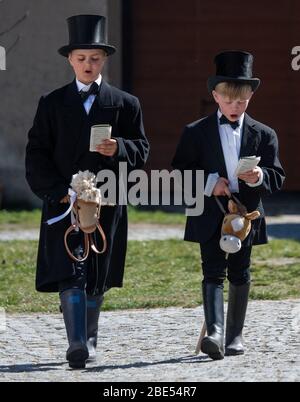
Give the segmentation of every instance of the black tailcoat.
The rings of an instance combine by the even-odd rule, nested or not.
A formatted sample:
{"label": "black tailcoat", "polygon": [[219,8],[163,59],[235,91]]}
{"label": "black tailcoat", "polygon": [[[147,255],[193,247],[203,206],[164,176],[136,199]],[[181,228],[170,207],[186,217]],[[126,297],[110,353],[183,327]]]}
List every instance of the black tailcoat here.
{"label": "black tailcoat", "polygon": [[[58,202],[67,194],[73,174],[87,170],[96,174],[103,169],[110,169],[118,174],[118,162],[127,162],[128,170],[142,168],[148,157],[149,145],[145,136],[140,105],[137,98],[114,87],[102,80],[100,92],[94,102],[89,114],[87,116],[74,79],[72,83],[59,89],[40,99],[33,126],[29,132],[29,139],[26,151],[26,178],[33,192],[43,200],[42,218],[37,263],[36,287],[38,291],[51,292],[58,292],[58,282],[70,278],[74,273],[74,264],[65,250],[63,238],[65,231],[70,224],[70,216],[52,226],[47,226],[46,221],[63,213],[68,206]],[[112,287],[122,287],[127,241],[127,207],[118,205],[114,207],[102,207],[100,222],[107,236],[108,248],[105,254],[97,257],[100,270],[98,278],[98,287],[100,291],[105,291]],[[118,141],[118,154],[112,158],[89,152],[90,129],[93,124],[112,124],[112,136]]]}
{"label": "black tailcoat", "polygon": [[[267,238],[265,216],[261,196],[269,195],[281,189],[285,178],[285,174],[279,160],[277,135],[274,130],[253,119],[246,113],[244,121],[240,157],[256,155],[261,157],[260,166],[264,174],[264,179],[262,185],[255,187],[250,187],[243,181],[239,180],[239,197],[241,201],[250,212],[258,209],[262,217],[252,222],[252,231],[245,241],[244,245],[266,244]],[[217,113],[189,125],[185,128],[172,163],[173,167],[182,171],[187,170],[204,170],[205,182],[209,174],[218,172],[220,177],[228,178],[222,146],[218,126]],[[200,216],[187,218],[185,240],[200,243],[204,243],[210,240],[219,228],[224,217],[214,197],[208,197],[204,196],[204,213]],[[224,197],[220,198],[225,207],[228,201]]]}

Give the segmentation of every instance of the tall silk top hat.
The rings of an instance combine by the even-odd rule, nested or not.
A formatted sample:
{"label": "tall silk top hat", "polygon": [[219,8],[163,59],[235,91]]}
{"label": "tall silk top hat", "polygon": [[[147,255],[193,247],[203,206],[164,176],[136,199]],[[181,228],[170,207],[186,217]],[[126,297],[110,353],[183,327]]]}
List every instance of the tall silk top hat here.
{"label": "tall silk top hat", "polygon": [[253,91],[256,91],[260,84],[260,79],[252,77],[253,57],[250,53],[242,51],[226,51],[219,54],[215,57],[216,71],[216,75],[209,77],[208,82],[208,89],[210,93],[214,90],[217,85],[222,82],[230,82],[239,83],[243,84],[250,85]]}
{"label": "tall silk top hat", "polygon": [[60,48],[58,51],[62,56],[67,57],[72,50],[79,49],[102,49],[109,55],[113,54],[117,49],[113,46],[107,44],[106,25],[106,19],[104,16],[94,15],[78,15],[67,18],[69,34],[69,44]]}

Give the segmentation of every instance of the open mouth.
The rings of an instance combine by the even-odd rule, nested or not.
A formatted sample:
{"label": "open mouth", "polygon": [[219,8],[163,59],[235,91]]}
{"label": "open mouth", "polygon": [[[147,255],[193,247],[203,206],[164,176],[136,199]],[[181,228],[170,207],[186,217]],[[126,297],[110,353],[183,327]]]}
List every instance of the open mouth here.
{"label": "open mouth", "polygon": [[238,115],[236,114],[230,114],[231,121],[232,120],[234,121],[238,119]]}

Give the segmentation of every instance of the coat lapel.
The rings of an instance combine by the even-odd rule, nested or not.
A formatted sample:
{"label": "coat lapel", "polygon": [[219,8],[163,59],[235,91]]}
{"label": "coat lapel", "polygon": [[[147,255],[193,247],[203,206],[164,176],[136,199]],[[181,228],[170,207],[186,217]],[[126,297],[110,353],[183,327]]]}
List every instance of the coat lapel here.
{"label": "coat lapel", "polygon": [[72,156],[73,164],[69,167],[72,169],[74,164],[78,157],[80,150],[80,142],[82,134],[83,129],[86,122],[87,115],[85,110],[80,96],[78,90],[75,78],[74,81],[68,85],[66,91],[63,106],[64,104],[63,118],[65,122],[66,126],[65,130],[65,134],[67,138],[68,150],[69,155]]}
{"label": "coat lapel", "polygon": [[77,87],[75,79],[67,88],[65,95],[64,102],[64,118],[71,129],[72,141],[75,145],[78,142],[82,125],[86,116],[87,116],[80,96]]}
{"label": "coat lapel", "polygon": [[122,105],[120,104],[114,99],[112,90],[110,85],[103,80],[102,81],[99,94],[95,100],[93,104],[88,117],[91,125],[96,124],[110,124],[112,127],[112,136],[116,135],[116,128],[120,110]]}
{"label": "coat lapel", "polygon": [[218,125],[217,118],[217,112],[207,118],[208,127],[207,128],[208,136],[208,141],[210,145],[211,150],[210,151],[214,156],[214,160],[217,164],[218,169],[217,169],[221,177],[228,177],[222,146]]}
{"label": "coat lapel", "polygon": [[87,151],[90,138],[90,130],[92,125],[101,124],[110,124],[112,127],[112,136],[116,135],[116,127],[121,106],[114,101],[112,90],[109,84],[102,80],[99,90],[99,92],[88,114],[86,113],[80,97],[78,94],[76,82],[75,83],[75,92],[71,90],[69,101],[70,99],[70,109],[72,109],[72,113],[78,113],[76,120],[77,127],[76,138],[74,136],[74,141],[76,141],[75,157],[74,161],[78,161]]}
{"label": "coat lapel", "polygon": [[75,110],[79,114],[76,116],[72,116],[73,120],[77,117],[78,118],[84,117],[85,111],[81,98],[78,92],[78,89],[76,84],[76,80],[74,78],[73,82],[68,85],[66,91],[64,99],[64,106],[67,113],[69,112],[73,114]]}
{"label": "coat lapel", "polygon": [[245,114],[245,117],[243,131],[241,144],[240,157],[256,155],[258,146],[260,142],[260,137],[259,132],[257,129],[255,120],[252,119],[249,115]]}
{"label": "coat lapel", "polygon": [[98,96],[97,99],[98,103],[98,107],[100,107],[100,109],[111,106],[113,106],[113,100],[112,91],[110,86],[106,81],[102,80],[99,91],[100,91]]}

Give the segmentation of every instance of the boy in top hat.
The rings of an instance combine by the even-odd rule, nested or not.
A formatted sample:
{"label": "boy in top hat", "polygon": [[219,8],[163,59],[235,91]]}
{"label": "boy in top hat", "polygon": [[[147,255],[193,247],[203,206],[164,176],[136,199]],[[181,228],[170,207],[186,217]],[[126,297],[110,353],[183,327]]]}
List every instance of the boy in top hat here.
{"label": "boy in top hat", "polygon": [[[205,176],[204,211],[201,216],[187,218],[185,240],[200,243],[203,275],[202,292],[207,334],[201,344],[201,351],[215,360],[223,359],[225,355],[239,355],[245,353],[242,341],[242,331],[244,324],[250,286],[250,260],[252,245],[267,243],[266,225],[261,197],[275,192],[281,189],[285,176],[283,169],[279,160],[277,135],[273,129],[253,119],[245,113],[253,94],[260,84],[260,79],[252,77],[253,56],[247,52],[227,51],[215,56],[216,74],[208,79],[208,88],[218,106],[218,110],[212,115],[192,123],[185,128],[172,163],[173,167],[182,170],[203,170]],[[223,214],[215,198],[219,198],[226,209],[230,194],[235,194],[249,211],[259,210],[261,217],[252,223],[252,229],[238,253],[229,255],[228,260],[219,245]],[[254,155],[262,157],[259,166],[236,177],[235,172],[240,157]],[[227,274],[229,282],[229,295],[224,352],[224,325],[223,284]]]}
{"label": "boy in top hat", "polygon": [[[102,255],[91,254],[86,262],[74,263],[68,255],[64,246],[64,233],[70,225],[70,217],[52,226],[48,226],[45,221],[60,215],[67,210],[69,185],[74,174],[87,170],[96,174],[103,169],[110,169],[118,175],[119,162],[126,162],[129,170],[142,167],[148,158],[149,145],[145,136],[140,105],[137,98],[110,85],[103,79],[101,73],[108,56],[117,50],[106,42],[106,17],[94,15],[79,15],[68,18],[69,44],[59,49],[59,53],[68,59],[75,73],[75,78],[73,82],[41,98],[29,137],[26,153],[26,178],[32,190],[43,202],[42,219],[37,264],[36,287],[39,292],[59,292],[60,298],[69,344],[67,359],[71,368],[84,368],[88,358],[95,358],[99,315],[104,293],[111,288],[122,286],[127,240],[127,206],[102,207],[101,212],[101,223],[107,238],[107,251]],[[108,124],[112,126],[112,137],[98,146],[96,153],[89,152],[91,126],[96,124]],[[71,236],[70,242],[73,251],[80,259],[83,249],[82,232]]]}

